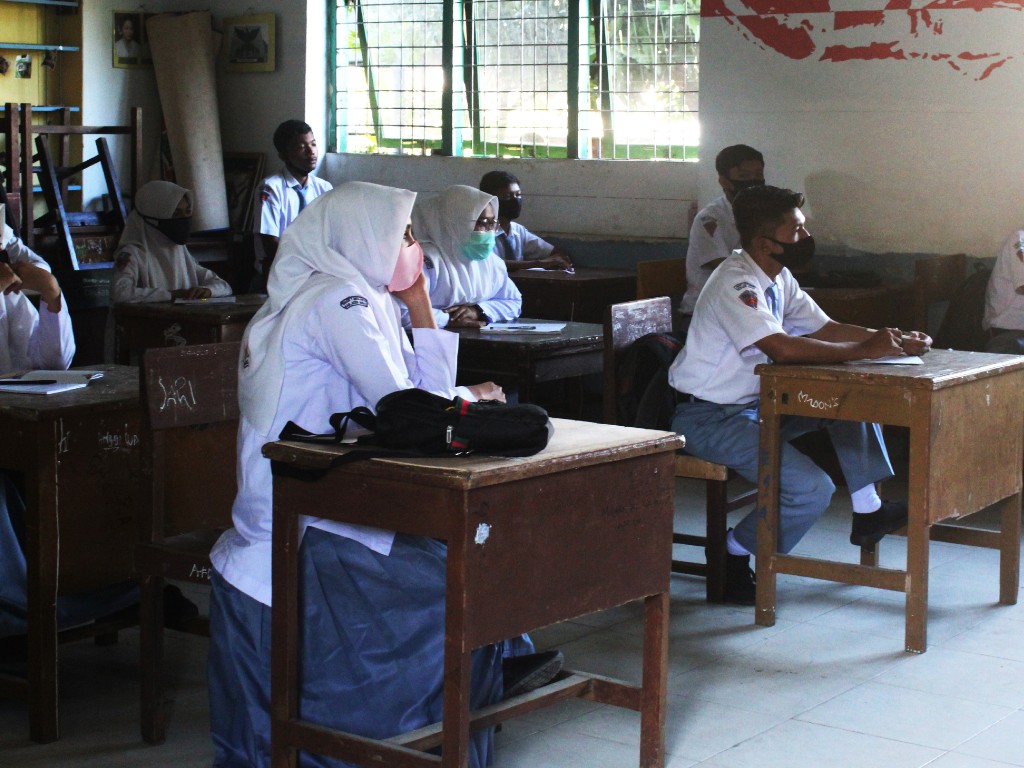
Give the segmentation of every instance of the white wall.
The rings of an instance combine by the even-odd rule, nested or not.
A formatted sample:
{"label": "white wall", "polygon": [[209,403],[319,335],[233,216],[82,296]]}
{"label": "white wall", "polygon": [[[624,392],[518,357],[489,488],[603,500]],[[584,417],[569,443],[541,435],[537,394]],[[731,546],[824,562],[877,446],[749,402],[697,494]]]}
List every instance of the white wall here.
{"label": "white wall", "polygon": [[712,158],[719,147],[738,142],[754,145],[766,154],[768,181],[807,192],[811,230],[820,242],[837,251],[965,252],[980,256],[993,255],[1009,230],[1024,223],[1016,180],[1024,174],[1024,146],[1021,141],[1024,82],[1024,12],[975,3],[976,7],[926,11],[876,11],[887,4],[873,0],[846,0],[844,10],[871,12],[862,18],[829,13],[744,17],[745,0],[705,2],[705,11],[727,14],[703,18],[701,52],[702,198],[713,185]]}
{"label": "white wall", "polygon": [[[276,71],[269,73],[227,73],[218,67],[218,97],[224,151],[265,152],[268,168],[274,169],[278,162],[272,143],[273,130],[283,119],[302,118],[312,125],[318,137],[326,135],[326,0],[283,0],[263,6],[253,6],[250,0],[214,0],[205,5],[211,11],[216,29],[225,17],[272,11],[276,17]],[[159,168],[156,164],[161,118],[155,78],[151,69],[114,69],[111,62],[112,10],[128,10],[135,6],[112,0],[90,0],[83,12],[83,125],[127,124],[130,107],[142,106],[144,133],[143,151],[144,165],[143,181],[156,177]],[[192,0],[147,0],[145,13],[194,10],[201,6]],[[110,141],[122,175],[127,180],[127,150],[121,141]],[[103,191],[99,176],[87,179],[87,198]]]}

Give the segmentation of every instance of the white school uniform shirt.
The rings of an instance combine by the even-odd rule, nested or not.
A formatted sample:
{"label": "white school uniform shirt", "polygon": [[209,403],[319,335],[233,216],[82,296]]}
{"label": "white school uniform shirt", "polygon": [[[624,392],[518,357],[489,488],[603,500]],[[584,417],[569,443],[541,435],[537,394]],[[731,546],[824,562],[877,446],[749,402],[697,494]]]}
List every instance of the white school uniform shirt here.
{"label": "white school uniform shirt", "polygon": [[[239,402],[242,414],[238,439],[238,491],[233,507],[234,528],[222,535],[211,555],[215,567],[228,582],[262,604],[271,605],[272,480],[270,462],[261,455],[262,445],[276,438],[288,420],[314,432],[330,432],[329,416],[361,406],[374,409],[380,397],[400,389],[418,387],[446,396],[475,400],[467,388],[454,386],[459,336],[435,329],[413,329],[414,346],[401,328],[398,303],[387,291],[415,193],[362,183],[346,183],[329,193],[285,232],[268,281],[269,298],[246,329],[239,369]],[[303,523],[355,540],[381,554],[388,555],[395,535],[390,531],[325,521],[311,508]]]}
{"label": "white school uniform shirt", "polygon": [[185,246],[176,244],[144,220],[143,216],[158,219],[171,218],[182,197],[187,196],[192,203],[192,192],[168,181],[151,181],[143,186],[136,195],[135,208],[128,216],[125,227],[115,253],[115,269],[110,288],[110,303],[128,303],[169,301],[173,290],[197,287],[209,288],[213,297],[232,295],[231,286],[214,272],[199,265]]}
{"label": "white school uniform shirt", "polygon": [[768,307],[764,292],[773,282],[744,250],[730,256],[713,271],[698,300],[688,333],[686,343],[669,370],[669,383],[678,391],[720,404],[751,403],[760,397],[760,381],[753,368],[771,360],[755,345],[758,341],[773,334],[806,335],[821,329],[830,319],[803,290],[788,269],[784,268],[775,281],[780,322]]}
{"label": "white school uniform shirt", "polygon": [[680,311],[685,314],[692,314],[701,290],[709,278],[712,270],[707,269],[702,266],[717,259],[725,259],[734,251],[740,249],[740,239],[731,204],[723,194],[700,210],[694,220],[689,235],[686,258],[686,271],[687,287],[680,306]]}
{"label": "white school uniform shirt", "polygon": [[543,259],[549,257],[554,250],[554,246],[515,221],[511,221],[508,233],[499,227],[497,232],[494,253],[504,260],[518,261]]}
{"label": "white school uniform shirt", "polygon": [[1010,235],[1004,243],[998,256],[987,286],[985,308],[982,324],[984,329],[997,328],[1009,330],[1024,330],[1024,295],[1018,294],[1016,290],[1024,285],[1024,230],[1018,230]]}
{"label": "white school uniform shirt", "polygon": [[[423,248],[425,256],[424,273],[428,279],[431,302],[438,327],[446,327],[450,317],[443,309],[458,304],[475,304],[494,322],[511,320],[520,316],[522,305],[522,294],[509,277],[504,261],[493,252],[485,259],[473,261],[461,256],[461,246],[469,237],[481,213],[490,202],[497,211],[497,198],[472,187],[457,185],[448,188],[438,195],[418,200],[413,212],[413,232]],[[407,316],[402,320],[407,325]]]}
{"label": "white school uniform shirt", "polygon": [[[299,214],[300,208],[298,193],[294,188],[300,184],[286,168],[282,168],[278,173],[264,179],[259,198],[256,220],[257,233],[280,238],[285,230]],[[301,189],[305,202],[303,208],[334,187],[330,183],[311,174],[307,178],[307,186]],[[256,238],[255,250],[257,272],[262,273],[262,262],[265,256],[260,238]]]}
{"label": "white school uniform shirt", "polygon": [[[0,296],[0,375],[26,369],[64,370],[70,366],[76,349],[66,296],[61,295],[61,309],[57,312],[51,312],[46,302],[41,300],[39,312],[23,291]],[[7,251],[10,263],[29,262],[47,271],[51,271],[47,262],[26,246],[3,220],[3,206],[0,206],[0,248]]]}

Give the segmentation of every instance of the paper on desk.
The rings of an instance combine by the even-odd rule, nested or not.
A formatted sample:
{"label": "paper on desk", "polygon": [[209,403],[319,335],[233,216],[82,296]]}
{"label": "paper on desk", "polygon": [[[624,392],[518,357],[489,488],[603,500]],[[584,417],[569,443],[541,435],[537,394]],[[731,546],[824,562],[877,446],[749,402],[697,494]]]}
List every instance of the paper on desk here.
{"label": "paper on desk", "polygon": [[920,365],[924,363],[920,356],[912,355],[895,355],[873,359],[863,359],[847,361],[848,364],[877,364],[900,365]]}
{"label": "paper on desk", "polygon": [[204,304],[236,303],[237,297],[235,296],[224,296],[222,297],[215,297],[195,299],[177,298],[173,300],[175,304],[199,305]]}
{"label": "paper on desk", "polygon": [[565,323],[495,323],[480,328],[480,333],[503,334],[552,334],[561,332],[565,327]]}
{"label": "paper on desk", "polygon": [[[86,387],[91,380],[103,377],[103,371],[93,370],[76,370],[72,371],[56,370],[34,370],[23,374],[7,377],[0,377],[0,391],[21,394],[52,394]],[[39,384],[24,384],[19,382],[30,382],[38,380]]]}

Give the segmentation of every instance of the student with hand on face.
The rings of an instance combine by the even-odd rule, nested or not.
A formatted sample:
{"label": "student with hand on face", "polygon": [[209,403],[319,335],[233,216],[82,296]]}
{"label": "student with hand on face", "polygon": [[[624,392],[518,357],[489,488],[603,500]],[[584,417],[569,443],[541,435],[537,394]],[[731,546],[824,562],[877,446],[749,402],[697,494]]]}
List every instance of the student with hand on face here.
{"label": "student with hand on face", "polygon": [[212,271],[199,265],[186,247],[191,223],[193,200],[191,191],[167,181],[151,181],[143,186],[136,195],[135,208],[129,215],[115,254],[115,269],[110,291],[110,303],[129,303],[167,301],[177,298],[196,299],[231,295],[231,287]]}
{"label": "student with hand on face", "polygon": [[689,236],[686,258],[686,290],[680,306],[684,329],[688,326],[701,290],[715,268],[735,250],[741,247],[740,237],[735,224],[732,203],[739,192],[752,186],[765,185],[763,155],[754,148],[740,144],[724,148],[716,157],[715,164],[719,183],[724,193],[699,211],[693,222]]}
{"label": "student with hand on face", "polygon": [[[492,383],[460,388],[454,386],[459,336],[437,330],[422,270],[423,256],[408,224],[416,193],[358,182],[339,185],[285,231],[268,284],[268,299],[244,332],[239,371],[238,491],[233,507],[234,528],[224,534],[213,549],[209,667],[211,722],[216,768],[269,767],[271,550],[273,486],[270,461],[262,456],[262,445],[275,439],[289,420],[313,432],[328,431],[330,415],[363,406],[374,409],[382,396],[416,386],[449,398],[504,400],[502,389]],[[300,552],[301,636],[300,715],[303,719],[371,738],[384,738],[441,720],[445,623],[446,545],[435,539],[319,519],[316,509],[308,509]],[[502,694],[500,647],[490,644],[472,652],[472,708],[498,702]],[[492,760],[493,728],[473,734],[469,765],[482,768]],[[401,327],[399,306],[404,307],[412,325],[413,344]],[[342,765],[303,755],[302,765]]]}
{"label": "student with hand on face", "polygon": [[571,269],[572,263],[569,254],[539,237],[515,221],[522,212],[523,196],[519,180],[509,172],[496,170],[486,173],[482,178],[479,185],[480,190],[496,197],[498,201],[498,218],[500,226],[496,232],[495,253],[504,260],[508,271],[532,268],[557,269]]}
{"label": "student with hand on face", "polygon": [[508,321],[520,316],[523,295],[509,278],[504,262],[494,254],[495,232],[499,226],[496,216],[497,202],[494,196],[467,186],[455,185],[434,196],[419,200],[413,212],[413,230],[423,246],[425,256],[424,273],[427,277],[431,302],[437,324],[441,328],[480,327],[490,322]]}
{"label": "student with hand on face", "polygon": [[[791,363],[837,362],[928,352],[932,340],[924,333],[903,334],[897,329],[871,329],[832,321],[800,287],[790,270],[805,265],[814,254],[814,242],[804,225],[803,194],[764,185],[741,191],[732,203],[743,249],[731,255],[712,273],[697,302],[686,344],[669,369],[669,382],[678,394],[672,429],[686,436],[686,451],[701,458],[728,466],[749,481],[758,482],[760,383],[754,367],[764,362]],[[827,430],[849,487],[854,511],[850,541],[857,546],[874,543],[907,523],[906,503],[881,501],[874,484],[893,476],[879,424],[785,416],[781,423],[780,510],[779,551],[789,552],[827,508],[835,488],[829,476],[788,441],[813,430]],[[758,510],[753,511],[728,533],[726,600],[745,605],[754,604],[755,586],[748,560],[756,548]]]}
{"label": "student with hand on face", "polygon": [[311,126],[300,120],[285,120],[274,131],[273,143],[284,166],[278,173],[264,179],[260,197],[260,210],[257,218],[258,244],[256,250],[256,271],[263,276],[258,288],[264,287],[283,232],[307,205],[333,187],[330,183],[313,175],[318,161],[317,144]]}

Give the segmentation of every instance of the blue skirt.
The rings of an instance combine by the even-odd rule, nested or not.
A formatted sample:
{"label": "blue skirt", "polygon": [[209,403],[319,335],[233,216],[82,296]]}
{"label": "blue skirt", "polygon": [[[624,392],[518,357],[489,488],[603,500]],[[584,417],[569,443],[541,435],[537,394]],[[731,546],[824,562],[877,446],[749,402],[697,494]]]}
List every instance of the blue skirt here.
{"label": "blue skirt", "polygon": [[[0,471],[0,637],[27,634],[27,567],[23,544],[25,532],[25,505],[12,479]],[[57,599],[57,625],[62,629],[84,624],[104,615],[126,608],[139,602],[139,591],[135,582],[125,582],[86,593],[62,596]]]}
{"label": "blue skirt", "polygon": [[[300,572],[302,600],[300,717],[315,723],[380,740],[442,720],[446,545],[428,538],[397,535],[390,556],[383,556],[352,540],[309,527],[303,539]],[[212,736],[215,750],[214,768],[269,767],[270,645],[270,609],[234,588],[215,572],[212,581],[209,677]],[[490,645],[473,651],[471,705],[475,709],[502,699],[501,647]],[[482,768],[492,762],[493,728],[473,734],[469,766]],[[349,764],[301,753],[299,765],[337,768]]]}

